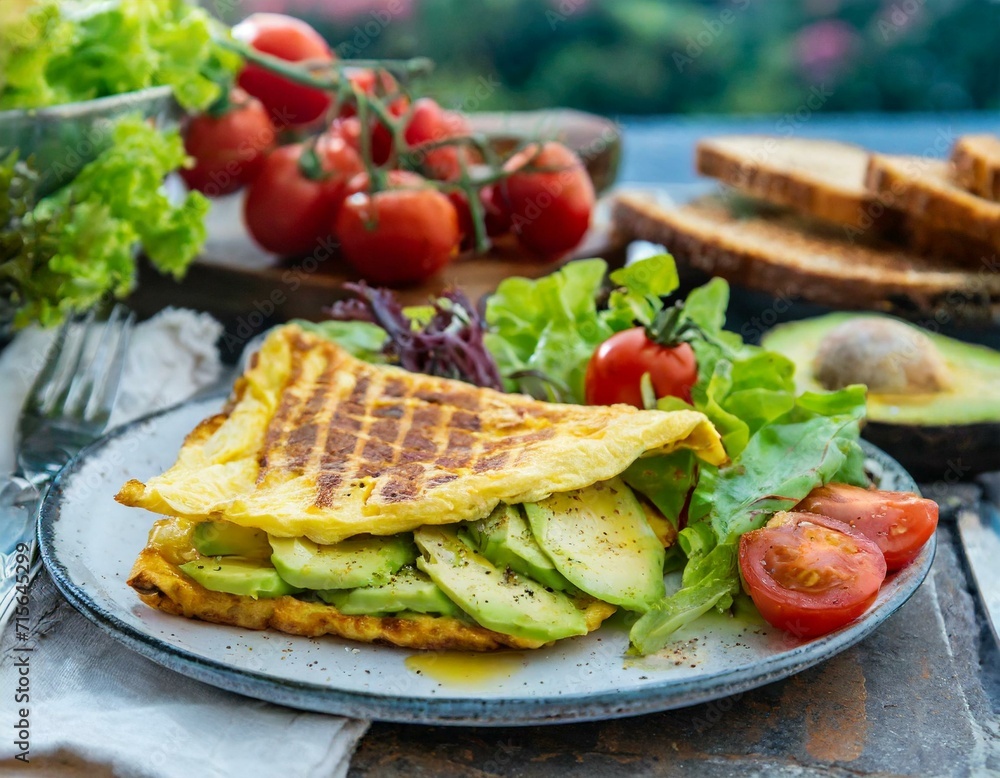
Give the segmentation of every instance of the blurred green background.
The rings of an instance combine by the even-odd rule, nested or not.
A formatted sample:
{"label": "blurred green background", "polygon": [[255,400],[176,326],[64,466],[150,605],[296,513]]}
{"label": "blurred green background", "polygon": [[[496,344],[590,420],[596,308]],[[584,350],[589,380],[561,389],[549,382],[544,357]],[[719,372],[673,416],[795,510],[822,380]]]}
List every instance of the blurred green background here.
{"label": "blurred green background", "polygon": [[447,105],[472,110],[566,106],[608,114],[718,113],[777,113],[801,110],[833,112],[978,110],[1000,108],[1000,2],[981,0],[519,0],[203,0],[227,21],[235,21],[253,11],[277,11],[299,15],[316,26],[344,58],[430,56],[438,66],[423,88]]}

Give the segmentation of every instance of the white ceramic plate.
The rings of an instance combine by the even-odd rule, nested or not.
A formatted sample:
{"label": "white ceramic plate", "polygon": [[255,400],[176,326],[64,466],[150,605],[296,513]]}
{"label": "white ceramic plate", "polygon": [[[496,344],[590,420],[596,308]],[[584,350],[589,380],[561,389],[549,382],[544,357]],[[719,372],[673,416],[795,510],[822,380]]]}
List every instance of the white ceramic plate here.
{"label": "white ceramic plate", "polygon": [[[929,570],[936,545],[931,541],[914,563],[885,582],[875,605],[861,620],[825,637],[804,643],[758,622],[717,615],[700,619],[655,656],[627,658],[627,628],[616,616],[598,632],[535,651],[473,656],[423,652],[357,643],[331,637],[313,639],[221,626],[168,615],[143,605],[125,582],[135,558],[144,545],[155,515],[116,504],[112,497],[128,478],[145,479],[170,467],[187,432],[221,407],[221,398],[189,403],[121,428],[82,452],[59,476],[43,504],[39,533],[44,562],[60,589],[82,613],[128,647],[175,671],[249,696],[304,709],[391,721],[502,726],[593,720],[675,708],[722,697],[792,675],[831,656],[864,638],[912,595]],[[870,449],[870,463],[884,488],[915,489],[914,484],[893,460]]]}

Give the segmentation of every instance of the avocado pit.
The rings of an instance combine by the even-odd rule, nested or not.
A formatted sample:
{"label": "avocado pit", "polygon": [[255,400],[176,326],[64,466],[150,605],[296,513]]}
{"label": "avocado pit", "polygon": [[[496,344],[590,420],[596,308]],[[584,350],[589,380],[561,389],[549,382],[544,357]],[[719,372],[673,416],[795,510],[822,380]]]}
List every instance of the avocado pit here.
{"label": "avocado pit", "polygon": [[952,383],[947,364],[933,342],[926,335],[914,328],[893,319],[859,317],[846,321],[831,329],[820,342],[813,365],[813,372],[817,381],[827,390],[837,390],[852,384],[865,384],[871,393],[886,394],[920,394],[937,393],[947,390]]}

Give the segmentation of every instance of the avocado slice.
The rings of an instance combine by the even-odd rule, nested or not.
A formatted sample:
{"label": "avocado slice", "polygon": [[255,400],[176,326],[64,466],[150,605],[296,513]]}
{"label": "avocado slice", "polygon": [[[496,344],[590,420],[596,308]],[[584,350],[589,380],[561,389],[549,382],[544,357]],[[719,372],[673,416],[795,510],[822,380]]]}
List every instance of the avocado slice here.
{"label": "avocado slice", "polygon": [[319,597],[324,601],[337,607],[340,612],[349,615],[377,615],[410,612],[451,616],[459,616],[463,613],[427,575],[412,567],[403,567],[383,585],[346,590],[327,590],[318,592]]}
{"label": "avocado slice", "polygon": [[465,528],[471,544],[494,565],[503,571],[507,567],[548,587],[559,590],[566,590],[571,584],[560,574],[534,538],[520,507],[500,503],[487,518],[467,524]]}
{"label": "avocado slice", "polygon": [[[1000,352],[982,346],[970,344],[926,330],[919,330],[936,350],[947,374],[947,383],[936,391],[883,393],[868,390],[867,421],[861,432],[864,437],[893,456],[918,480],[937,480],[950,473],[963,477],[1000,468],[1000,392]],[[825,388],[816,377],[815,360],[822,343],[831,331],[852,321],[873,320],[899,322],[896,318],[877,314],[836,313],[777,326],[763,337],[762,346],[785,355],[797,365],[795,378],[798,391],[821,391]]]}
{"label": "avocado slice", "polygon": [[417,553],[410,534],[383,537],[363,535],[350,538],[334,545],[319,545],[304,537],[282,538],[270,535],[268,539],[273,550],[271,560],[281,577],[295,586],[313,590],[351,589],[385,584],[402,566],[415,562]]}
{"label": "avocado slice", "polygon": [[249,558],[267,560],[272,552],[265,531],[241,526],[228,521],[212,521],[199,522],[192,531],[192,542],[197,551],[203,556],[236,555]]}
{"label": "avocado slice", "polygon": [[524,505],[534,537],[562,575],[581,590],[600,600],[643,613],[665,596],[663,569],[665,554],[663,545],[649,524],[644,511],[631,489],[618,477],[583,489],[555,494],[539,502]]}
{"label": "avocado slice", "polygon": [[260,560],[237,557],[205,557],[179,565],[179,568],[187,575],[209,590],[247,596],[254,598],[271,598],[298,593],[301,589],[294,587],[281,578],[275,568]]}
{"label": "avocado slice", "polygon": [[484,556],[463,542],[455,526],[424,526],[414,532],[414,539],[422,555],[417,560],[417,567],[429,576],[437,586],[478,624],[497,632],[527,639],[547,642],[588,633],[585,616],[565,594],[550,590],[510,569],[502,570],[495,566]]}

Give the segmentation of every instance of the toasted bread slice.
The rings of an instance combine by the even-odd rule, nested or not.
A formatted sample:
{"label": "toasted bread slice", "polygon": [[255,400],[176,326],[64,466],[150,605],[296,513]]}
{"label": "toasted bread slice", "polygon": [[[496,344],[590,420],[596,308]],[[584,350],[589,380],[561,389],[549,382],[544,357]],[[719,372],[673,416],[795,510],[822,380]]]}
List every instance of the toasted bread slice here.
{"label": "toasted bread slice", "polygon": [[835,141],[746,135],[707,138],[699,142],[696,151],[696,165],[698,172],[717,179],[741,192],[769,203],[789,208],[820,220],[862,231],[874,230],[880,233],[891,231],[897,224],[899,215],[882,207],[864,185],[869,153],[860,147]]}
{"label": "toasted bread slice", "polygon": [[907,215],[901,226],[900,238],[911,251],[927,257],[937,264],[974,269],[990,266],[997,253],[995,249],[985,242],[954,231],[941,229],[928,225],[925,219]]}
{"label": "toasted bread slice", "polygon": [[1000,311],[1000,274],[945,269],[923,257],[890,247],[855,244],[831,231],[821,231],[805,226],[801,219],[789,216],[737,218],[720,198],[705,198],[680,208],[666,208],[637,195],[619,194],[612,213],[615,225],[625,237],[664,244],[680,263],[753,289],[841,308],[893,311],[912,316],[915,310],[930,316],[942,312],[957,321],[981,323],[992,320]]}
{"label": "toasted bread slice", "polygon": [[945,161],[920,157],[879,155],[871,156],[866,176],[866,185],[889,206],[898,208],[921,220],[930,228],[955,232],[986,244],[994,251],[1000,251],[1000,204],[974,195],[954,183],[952,165]]}
{"label": "toasted bread slice", "polygon": [[988,134],[961,136],[954,145],[951,155],[951,160],[954,166],[954,176],[958,185],[971,193],[993,201],[1000,201],[1000,137]]}

